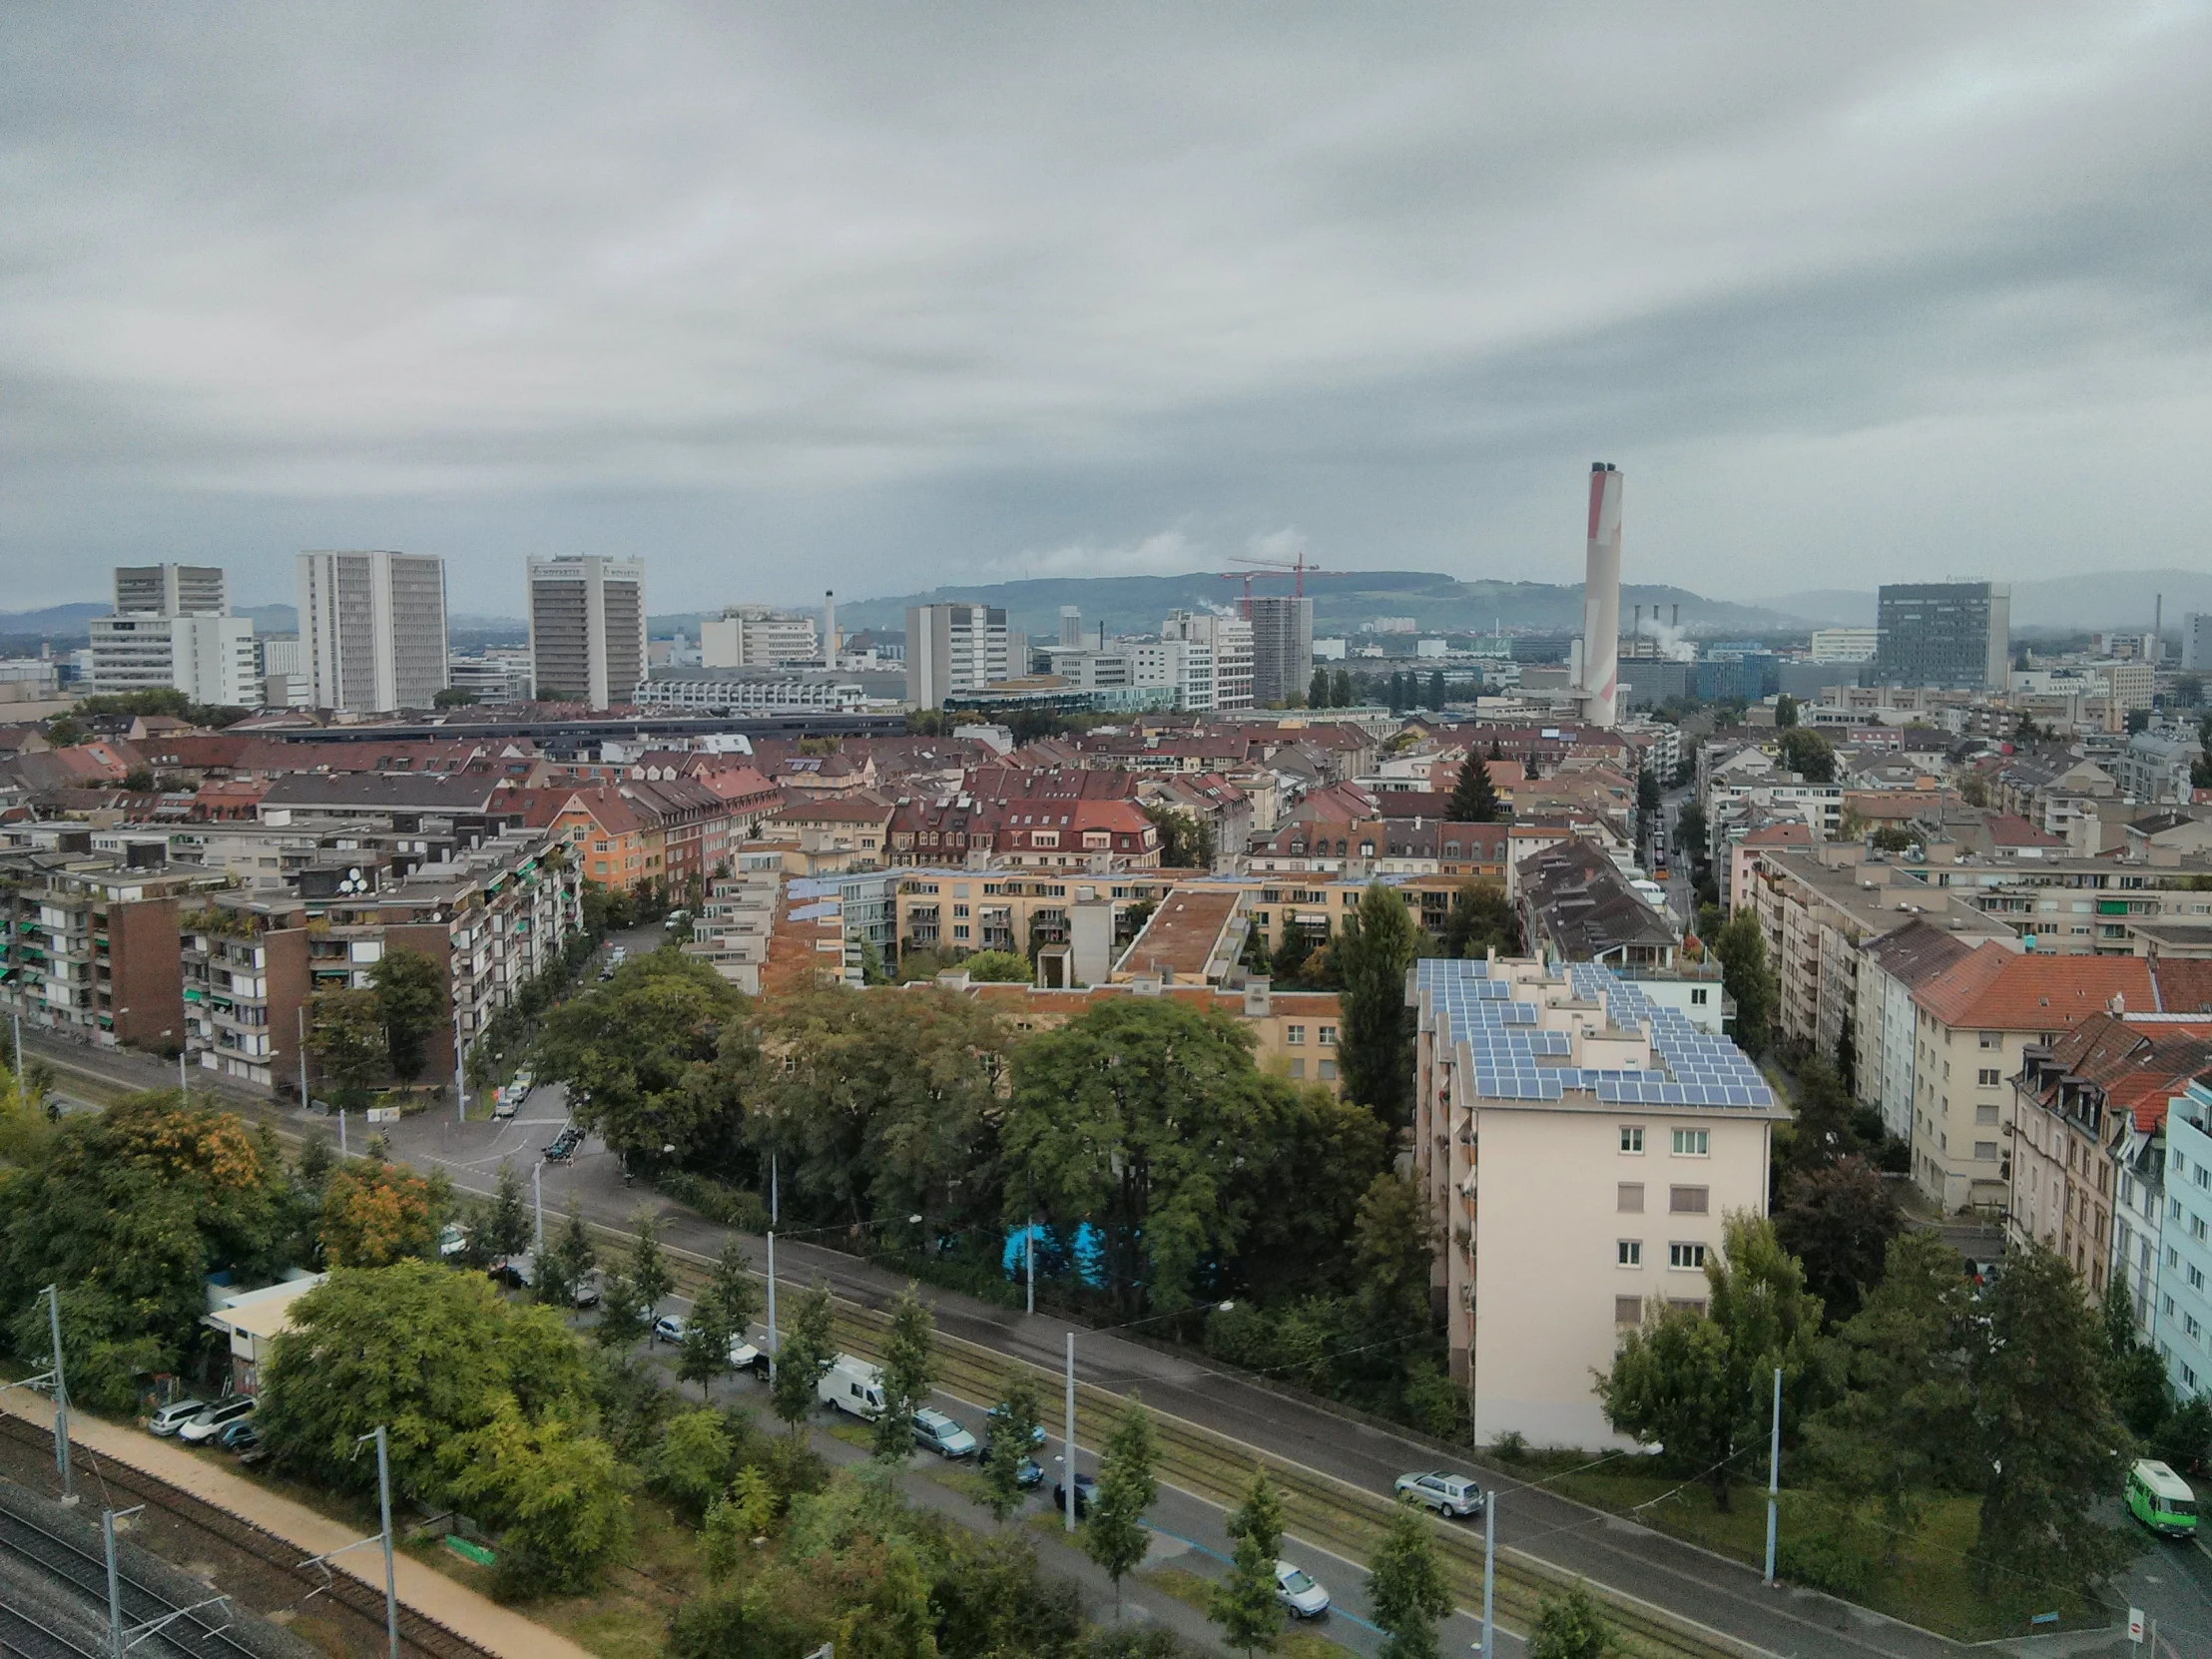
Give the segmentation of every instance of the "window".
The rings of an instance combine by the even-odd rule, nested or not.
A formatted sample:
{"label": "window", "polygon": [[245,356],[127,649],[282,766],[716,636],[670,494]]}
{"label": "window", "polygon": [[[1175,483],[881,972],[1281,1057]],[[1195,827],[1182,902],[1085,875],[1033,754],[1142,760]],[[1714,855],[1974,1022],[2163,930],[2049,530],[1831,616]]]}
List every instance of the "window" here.
{"label": "window", "polygon": [[1706,1006],[1708,999],[1708,989],[1701,987],[1693,987],[1690,993],[1690,1001],[1693,1006]]}
{"label": "window", "polygon": [[1619,1151],[1624,1154],[1640,1155],[1644,1149],[1644,1128],[1640,1126],[1622,1126],[1619,1131]]}
{"label": "window", "polygon": [[2001,1043],[2001,1034],[1994,1031],[1983,1031],[1978,1034],[1978,1047],[1983,1050],[1994,1050],[1999,1048]]}
{"label": "window", "polygon": [[2205,1286],[2205,1275],[2199,1267],[2192,1265],[2186,1269],[2186,1279],[2191,1289],[2201,1292]]}
{"label": "window", "polygon": [[2200,1216],[2191,1216],[2189,1223],[2190,1236],[2201,1243],[2207,1239],[2207,1225],[2205,1219]]}
{"label": "window", "polygon": [[1705,1267],[1707,1247],[1700,1243],[1672,1243],[1669,1247],[1669,1269],[1684,1270],[1701,1270]]}
{"label": "window", "polygon": [[1641,1240],[1622,1240],[1617,1242],[1616,1266],[1627,1268],[1640,1268],[1642,1264],[1642,1251]]}
{"label": "window", "polygon": [[1289,1063],[1289,1075],[1294,1079],[1303,1079],[1305,1075],[1305,1062],[1303,1058],[1294,1058]]}
{"label": "window", "polygon": [[1321,1025],[1317,1031],[1317,1039],[1319,1046],[1332,1047],[1336,1045],[1338,1028],[1330,1025]]}
{"label": "window", "polygon": [[2178,1249],[2169,1246],[2165,1252],[2166,1266],[2171,1267],[2177,1267],[2179,1263]]}
{"label": "window", "polygon": [[1619,1295],[1615,1297],[1615,1311],[1614,1318],[1616,1325],[1640,1325],[1642,1320],[1642,1299],[1636,1296]]}
{"label": "window", "polygon": [[954,924],[952,931],[955,939],[966,939],[970,937],[970,926],[965,923]]}
{"label": "window", "polygon": [[1669,1298],[1667,1304],[1669,1308],[1683,1310],[1702,1317],[1708,1308],[1704,1298]]}
{"label": "window", "polygon": [[1993,1087],[1998,1085],[2000,1081],[2000,1072],[1998,1068],[1978,1068],[1977,1073],[1977,1086],[1988,1087]]}
{"label": "window", "polygon": [[1670,1189],[1670,1212],[1677,1214],[1709,1214],[1709,1189],[1702,1186],[1675,1186]]}
{"label": "window", "polygon": [[2184,1331],[2186,1336],[2193,1341],[2201,1340],[2202,1332],[2202,1327],[2199,1321],[2193,1316],[2184,1315],[2182,1322]]}
{"label": "window", "polygon": [[1641,1214],[1644,1210],[1644,1187],[1642,1183],[1620,1183],[1617,1187],[1617,1212],[1625,1214]]}
{"label": "window", "polygon": [[1286,1042],[1291,1045],[1303,1045],[1305,1041],[1305,1026],[1301,1024],[1291,1024],[1286,1027]]}
{"label": "window", "polygon": [[1333,1060],[1324,1059],[1318,1062],[1316,1074],[1319,1080],[1326,1081],[1335,1081],[1338,1075],[1337,1063]]}
{"label": "window", "polygon": [[2193,1391],[2197,1388],[2198,1379],[2192,1368],[2185,1365],[2181,1367],[2185,1387]]}
{"label": "window", "polygon": [[1975,1121],[1977,1125],[1995,1125],[1998,1120],[1998,1107],[1992,1104],[1978,1105],[1975,1110]]}
{"label": "window", "polygon": [[2166,1295],[2162,1300],[2163,1314],[2170,1319],[2175,1314],[2175,1303],[2172,1295]]}
{"label": "window", "polygon": [[1672,1131],[1672,1150],[1674,1155],[1701,1157],[1709,1155],[1709,1131],[1702,1129],[1687,1129],[1677,1128]]}
{"label": "window", "polygon": [[1997,1143],[1976,1141],[1974,1145],[1973,1157],[1978,1161],[1996,1162],[1999,1156]]}

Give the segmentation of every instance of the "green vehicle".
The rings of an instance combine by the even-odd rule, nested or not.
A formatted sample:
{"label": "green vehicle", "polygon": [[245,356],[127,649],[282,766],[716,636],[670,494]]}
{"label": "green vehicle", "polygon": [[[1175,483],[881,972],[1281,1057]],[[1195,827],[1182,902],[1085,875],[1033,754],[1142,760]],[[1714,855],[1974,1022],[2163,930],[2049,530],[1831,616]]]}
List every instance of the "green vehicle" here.
{"label": "green vehicle", "polygon": [[2135,1518],[2152,1531],[2171,1537],[2193,1536],[2198,1526],[2198,1509],[2191,1486],[2162,1461],[2143,1459],[2133,1463],[2126,1484],[2126,1501]]}

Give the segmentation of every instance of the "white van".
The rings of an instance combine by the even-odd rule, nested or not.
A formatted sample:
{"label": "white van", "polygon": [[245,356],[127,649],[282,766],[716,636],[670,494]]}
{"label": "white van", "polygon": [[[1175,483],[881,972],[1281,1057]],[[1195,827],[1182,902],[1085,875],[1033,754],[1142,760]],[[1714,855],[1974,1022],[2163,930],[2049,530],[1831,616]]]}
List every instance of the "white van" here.
{"label": "white van", "polygon": [[854,1357],[839,1354],[818,1382],[818,1400],[862,1419],[872,1421],[886,1410],[880,1369]]}

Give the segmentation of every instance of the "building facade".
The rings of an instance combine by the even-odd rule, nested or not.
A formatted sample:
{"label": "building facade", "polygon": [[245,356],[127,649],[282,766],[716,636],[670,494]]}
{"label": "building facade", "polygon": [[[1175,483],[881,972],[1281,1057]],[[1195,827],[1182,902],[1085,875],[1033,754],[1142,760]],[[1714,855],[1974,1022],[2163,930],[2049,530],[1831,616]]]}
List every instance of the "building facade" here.
{"label": "building facade", "polygon": [[707,668],[773,668],[792,663],[823,662],[824,648],[816,616],[779,611],[763,606],[727,606],[720,618],[701,621],[700,665]]}
{"label": "building facade", "polygon": [[1000,608],[958,604],[930,604],[906,609],[905,677],[907,701],[919,709],[941,709],[954,694],[974,694],[1012,678],[1006,612]]}
{"label": "building facade", "polygon": [[253,708],[263,703],[253,620],[230,615],[226,574],[221,568],[168,564],[114,569],[114,613],[89,623],[93,692],[118,695],[173,688],[197,703],[220,707]]}
{"label": "building facade", "polygon": [[527,561],[530,637],[536,695],[542,700],[577,702],[597,711],[629,700],[635,687],[647,678],[647,618],[642,560],[566,555]]}
{"label": "building facade", "polygon": [[1257,707],[1283,707],[1307,694],[1313,670],[1313,599],[1305,597],[1254,595],[1245,606],[1252,637],[1252,704]]}
{"label": "building facade", "polygon": [[2006,690],[2009,682],[2009,589],[2002,584],[1978,583],[1884,584],[1878,595],[1879,646],[1876,658],[1876,684],[1884,686],[1929,687],[1968,690]]}
{"label": "building facade", "polygon": [[304,672],[311,684],[314,707],[357,713],[429,708],[447,684],[447,623],[442,557],[384,551],[304,552],[297,557],[297,603]]}

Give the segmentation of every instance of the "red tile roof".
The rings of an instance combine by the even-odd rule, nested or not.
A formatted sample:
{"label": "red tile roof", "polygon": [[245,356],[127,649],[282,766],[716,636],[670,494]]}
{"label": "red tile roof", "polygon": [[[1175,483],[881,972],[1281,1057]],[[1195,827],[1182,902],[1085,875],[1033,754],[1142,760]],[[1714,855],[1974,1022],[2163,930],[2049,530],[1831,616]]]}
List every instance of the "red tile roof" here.
{"label": "red tile roof", "polygon": [[1949,1027],[2002,1030],[2065,1030],[2104,1010],[2116,994],[2135,1011],[2152,1011],[2156,1005],[2149,961],[2134,957],[2018,953],[1988,941],[1956,964],[1931,977],[1913,992],[1915,1002]]}

